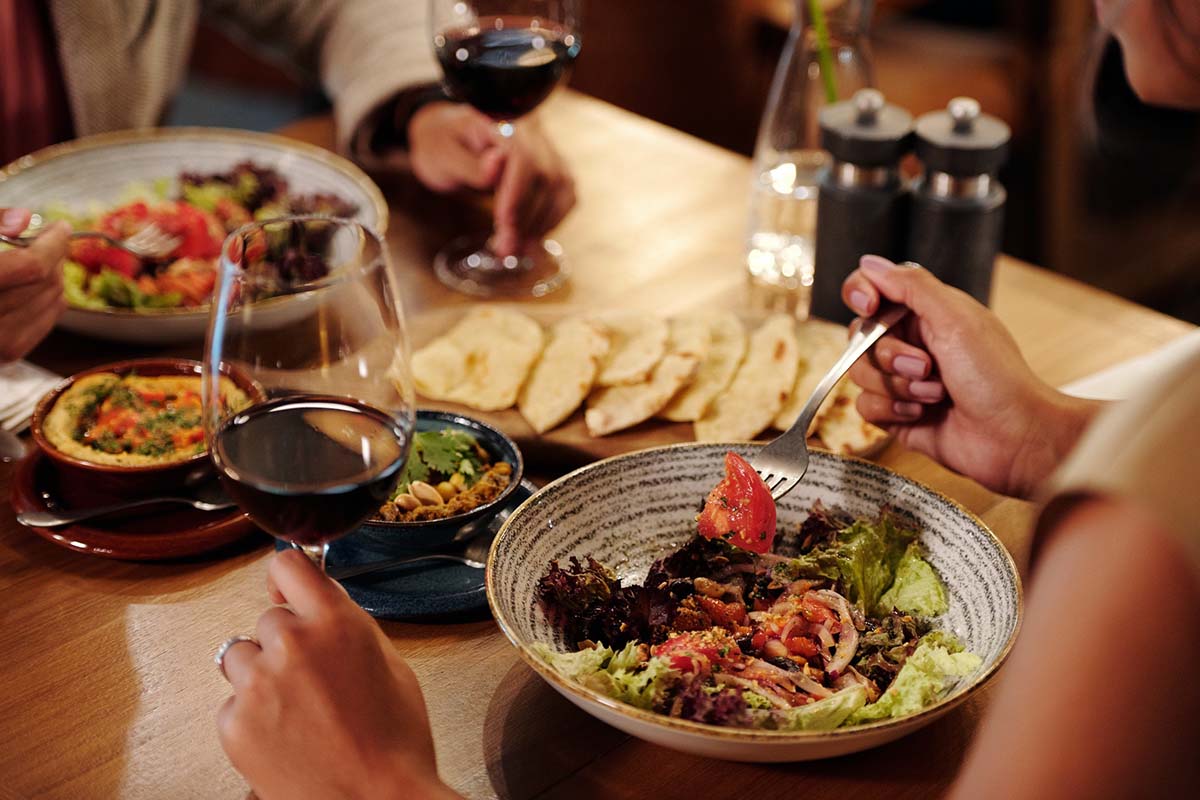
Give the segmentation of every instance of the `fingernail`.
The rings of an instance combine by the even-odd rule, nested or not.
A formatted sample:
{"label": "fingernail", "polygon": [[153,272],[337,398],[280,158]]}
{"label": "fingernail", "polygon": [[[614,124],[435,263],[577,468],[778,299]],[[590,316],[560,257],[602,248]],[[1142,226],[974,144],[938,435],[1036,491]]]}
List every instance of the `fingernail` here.
{"label": "fingernail", "polygon": [[921,359],[917,357],[909,355],[900,355],[893,358],[893,369],[899,374],[905,377],[916,379],[923,379],[927,373],[926,363]]}
{"label": "fingernail", "polygon": [[903,401],[895,401],[893,405],[893,410],[896,415],[903,417],[919,417],[923,410],[921,404],[915,402]]}
{"label": "fingernail", "polygon": [[868,316],[871,312],[869,306],[870,302],[870,298],[866,293],[859,290],[855,290],[850,293],[850,304],[853,309],[860,314]]}
{"label": "fingernail", "polygon": [[0,225],[7,227],[13,227],[18,225],[23,221],[24,215],[22,210],[14,208],[10,208],[5,210],[0,218]]}
{"label": "fingernail", "polygon": [[932,402],[939,402],[944,398],[945,394],[944,386],[938,381],[912,381],[909,385],[909,390],[911,394],[921,400]]}
{"label": "fingernail", "polygon": [[860,267],[869,271],[880,273],[886,272],[896,266],[893,262],[881,256],[875,255],[865,255],[860,258]]}

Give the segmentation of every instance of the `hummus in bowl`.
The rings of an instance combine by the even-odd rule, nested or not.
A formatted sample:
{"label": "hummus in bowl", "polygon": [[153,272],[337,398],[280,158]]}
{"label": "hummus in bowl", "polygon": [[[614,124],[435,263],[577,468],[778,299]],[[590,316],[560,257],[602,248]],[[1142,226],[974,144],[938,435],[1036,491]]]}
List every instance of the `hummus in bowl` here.
{"label": "hummus in bowl", "polygon": [[[177,489],[209,467],[202,422],[201,395],[202,366],[198,361],[172,358],[150,358],[120,362],[89,369],[70,377],[41,399],[33,415],[31,433],[39,449],[53,461],[64,477],[88,481],[92,487],[117,496]],[[242,408],[264,398],[261,388],[241,372],[229,371],[221,378],[221,400],[231,408]]]}
{"label": "hummus in bowl", "polygon": [[[200,377],[165,375],[140,375],[135,371],[125,375],[108,372],[93,373],[74,381],[57,400],[43,421],[42,435],[60,452],[76,459],[106,465],[130,467],[155,466],[183,461],[205,452]],[[222,402],[228,410],[237,410],[249,404],[249,397],[226,376],[221,381]]]}

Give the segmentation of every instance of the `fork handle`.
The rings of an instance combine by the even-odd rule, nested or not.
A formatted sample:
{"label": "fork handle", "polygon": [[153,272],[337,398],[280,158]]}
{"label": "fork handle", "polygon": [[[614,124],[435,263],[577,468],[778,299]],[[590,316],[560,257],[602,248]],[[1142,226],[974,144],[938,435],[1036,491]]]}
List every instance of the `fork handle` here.
{"label": "fork handle", "polygon": [[[124,249],[126,249],[122,243],[103,233],[96,231],[74,231],[69,234],[69,239],[92,238],[99,238],[107,241],[112,245]],[[20,236],[14,237],[2,234],[0,234],[0,242],[19,247],[29,247],[37,238],[37,236]]]}
{"label": "fork handle", "polygon": [[17,515],[17,519],[21,524],[31,527],[46,528],[72,524],[107,515],[146,506],[168,503],[176,503],[194,506],[194,501],[186,498],[166,497],[152,497],[97,507],[60,511],[23,512]]}
{"label": "fork handle", "polygon": [[813,420],[825,399],[838,382],[858,359],[862,356],[892,327],[907,315],[909,309],[905,306],[890,304],[883,304],[874,316],[867,318],[849,338],[846,349],[814,389],[796,421],[783,435],[785,437],[797,432],[806,438]]}
{"label": "fork handle", "polygon": [[408,557],[373,561],[360,564],[328,569],[327,573],[328,577],[339,581],[375,572],[393,569],[400,566],[416,563],[432,561],[447,561],[472,566],[471,562],[463,556],[446,553],[435,553]]}

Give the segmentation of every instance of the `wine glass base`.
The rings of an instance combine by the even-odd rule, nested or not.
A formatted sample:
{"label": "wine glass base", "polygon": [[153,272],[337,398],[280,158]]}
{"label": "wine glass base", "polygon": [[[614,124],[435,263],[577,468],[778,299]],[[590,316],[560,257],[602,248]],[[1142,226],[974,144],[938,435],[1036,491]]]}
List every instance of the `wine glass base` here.
{"label": "wine glass base", "polygon": [[463,237],[453,241],[439,252],[434,261],[435,274],[443,284],[456,291],[477,297],[543,297],[559,289],[567,279],[562,247],[555,241],[547,239],[523,255],[498,258],[487,247],[486,242],[474,237]]}

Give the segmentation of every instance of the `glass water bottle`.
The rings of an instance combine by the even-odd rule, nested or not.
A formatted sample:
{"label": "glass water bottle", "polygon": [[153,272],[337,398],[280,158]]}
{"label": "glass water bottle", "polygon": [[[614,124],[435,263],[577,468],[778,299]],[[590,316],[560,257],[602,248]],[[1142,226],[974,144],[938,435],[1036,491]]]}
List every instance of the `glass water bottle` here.
{"label": "glass water bottle", "polygon": [[851,97],[856,90],[874,85],[867,34],[874,0],[795,0],[796,10],[793,24],[776,70],[758,136],[754,158],[746,255],[754,305],[807,318],[810,306],[814,264],[818,185],[829,156],[820,146],[818,114],[824,105]]}

